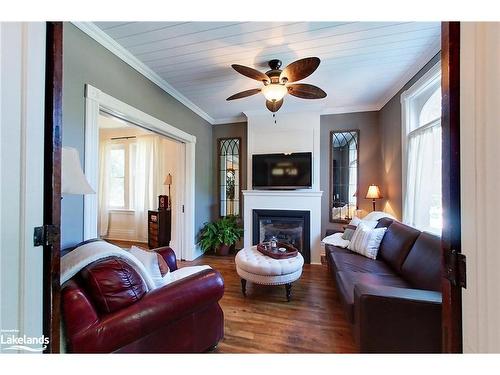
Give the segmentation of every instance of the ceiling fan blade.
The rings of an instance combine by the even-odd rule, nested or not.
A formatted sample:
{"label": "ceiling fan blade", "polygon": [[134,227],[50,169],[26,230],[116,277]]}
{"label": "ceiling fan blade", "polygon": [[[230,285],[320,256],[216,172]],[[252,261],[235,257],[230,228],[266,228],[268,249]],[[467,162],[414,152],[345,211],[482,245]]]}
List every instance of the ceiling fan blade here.
{"label": "ceiling fan blade", "polygon": [[271,112],[275,112],[279,110],[281,107],[283,103],[283,99],[282,99],[278,101],[272,101],[266,100],[266,106]]}
{"label": "ceiling fan blade", "polygon": [[232,100],[238,99],[254,95],[260,92],[262,90],[260,89],[249,89],[251,90],[246,90],[235,94],[231,96],[226,99],[227,101]]}
{"label": "ceiling fan blade", "polygon": [[320,63],[320,59],[317,57],[310,57],[298,60],[290,64],[281,72],[280,77],[280,81],[285,78],[290,82],[295,82],[303,79],[307,77],[313,73],[318,67]]}
{"label": "ceiling fan blade", "polygon": [[243,75],[256,80],[270,82],[270,78],[264,73],[252,68],[236,64],[234,64],[230,66],[232,66],[234,70]]}
{"label": "ceiling fan blade", "polygon": [[327,95],[323,90],[316,86],[308,84],[292,84],[287,87],[288,93],[294,96],[305,99],[318,99],[325,98]]}

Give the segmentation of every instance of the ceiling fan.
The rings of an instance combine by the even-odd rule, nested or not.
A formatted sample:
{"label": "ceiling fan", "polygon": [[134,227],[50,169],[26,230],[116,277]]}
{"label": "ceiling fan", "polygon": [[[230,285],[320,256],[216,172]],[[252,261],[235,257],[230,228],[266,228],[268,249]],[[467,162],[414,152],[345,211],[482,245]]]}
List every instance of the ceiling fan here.
{"label": "ceiling fan", "polygon": [[316,86],[302,83],[293,83],[301,80],[309,76],[318,68],[321,60],[317,57],[309,57],[295,61],[287,66],[282,71],[280,68],[282,64],[281,60],[275,59],[269,61],[268,64],[272,70],[263,73],[255,69],[241,65],[233,64],[232,68],[242,75],[262,82],[264,86],[261,88],[252,89],[240,92],[227,98],[228,101],[242,98],[254,95],[261,92],[266,97],[266,106],[272,113],[277,111],[282,107],[284,95],[288,94],[304,99],[318,99],[325,98],[327,95],[323,90]]}

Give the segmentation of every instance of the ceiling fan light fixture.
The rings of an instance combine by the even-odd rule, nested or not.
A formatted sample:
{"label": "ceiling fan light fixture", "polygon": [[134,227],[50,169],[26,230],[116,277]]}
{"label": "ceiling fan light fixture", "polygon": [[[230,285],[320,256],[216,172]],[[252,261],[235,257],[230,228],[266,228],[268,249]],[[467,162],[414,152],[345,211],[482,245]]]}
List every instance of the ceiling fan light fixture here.
{"label": "ceiling fan light fixture", "polygon": [[262,94],[264,95],[267,100],[272,101],[279,101],[285,96],[288,91],[285,85],[279,84],[268,84],[261,89]]}

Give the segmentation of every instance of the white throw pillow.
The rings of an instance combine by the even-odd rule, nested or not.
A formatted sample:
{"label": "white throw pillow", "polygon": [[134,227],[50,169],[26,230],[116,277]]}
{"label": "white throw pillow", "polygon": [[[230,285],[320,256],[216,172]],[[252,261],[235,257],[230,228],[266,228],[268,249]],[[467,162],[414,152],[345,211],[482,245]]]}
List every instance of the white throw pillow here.
{"label": "white throw pillow", "polygon": [[361,219],[355,216],[354,216],[351,221],[350,221],[348,225],[357,226],[361,223]]}
{"label": "white throw pillow", "polygon": [[362,223],[366,226],[370,228],[375,228],[378,223],[378,220],[371,220],[361,219],[355,216],[354,216],[348,225],[357,226]]}
{"label": "white throw pillow", "polygon": [[342,238],[343,233],[339,232],[340,233],[335,233],[326,237],[322,239],[322,243],[331,245],[336,246],[342,248],[346,248],[349,244],[349,240],[346,240]]}
{"label": "white throw pillow", "polygon": [[360,223],[357,227],[349,244],[348,249],[352,251],[360,254],[364,256],[372,259],[376,259],[380,244],[387,229],[388,228],[371,228],[363,223]]}
{"label": "white throw pillow", "polygon": [[373,211],[369,213],[362,219],[370,221],[377,221],[381,219],[381,218],[385,218],[396,219],[390,214],[385,212],[379,211]]}
{"label": "white throw pillow", "polygon": [[203,271],[207,269],[211,269],[211,267],[207,265],[201,265],[199,266],[190,266],[181,268],[171,272],[168,274],[164,276],[164,281],[165,279],[166,284],[177,281]]}
{"label": "white throw pillow", "polygon": [[166,284],[167,280],[162,277],[159,266],[157,254],[156,252],[148,251],[135,246],[131,246],[130,253],[135,257],[142,263],[154,282],[156,287],[160,287]]}

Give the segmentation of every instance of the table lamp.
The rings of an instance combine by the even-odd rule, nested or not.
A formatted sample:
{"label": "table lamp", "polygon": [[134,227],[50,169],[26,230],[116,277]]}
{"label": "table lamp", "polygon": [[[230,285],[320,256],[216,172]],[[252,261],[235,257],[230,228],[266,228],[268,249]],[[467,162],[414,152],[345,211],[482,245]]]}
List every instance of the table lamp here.
{"label": "table lamp", "polygon": [[89,194],[95,194],[95,192],[88,182],[81,167],[78,152],[75,148],[67,147],[62,147],[61,174],[61,194],[68,194],[80,195]]}
{"label": "table lamp", "polygon": [[375,211],[376,205],[376,199],[381,199],[382,197],[379,187],[377,185],[371,184],[368,189],[368,191],[366,195],[366,199],[372,199],[373,211]]}

